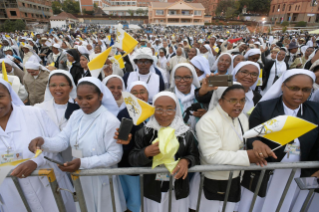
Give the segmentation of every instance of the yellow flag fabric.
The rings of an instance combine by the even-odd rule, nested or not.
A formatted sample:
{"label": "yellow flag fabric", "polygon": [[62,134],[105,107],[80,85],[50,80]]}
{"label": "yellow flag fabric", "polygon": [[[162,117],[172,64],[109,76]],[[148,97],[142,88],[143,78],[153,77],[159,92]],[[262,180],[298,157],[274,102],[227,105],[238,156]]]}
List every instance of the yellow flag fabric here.
{"label": "yellow flag fabric", "polygon": [[15,166],[30,159],[31,158],[27,158],[27,159],[16,160],[16,161],[6,163],[0,164],[0,167],[9,166]]}
{"label": "yellow flag fabric", "polygon": [[266,122],[265,122],[246,132],[243,137],[246,138],[250,138],[258,136],[263,137],[276,143],[283,146],[297,138],[314,129],[319,126],[300,118],[286,115],[281,115],[283,116],[278,116]]}
{"label": "yellow flag fabric", "polygon": [[257,86],[262,86],[263,85],[262,78],[262,73],[263,75],[262,71],[263,73],[263,69],[260,69],[260,72],[257,83]]}
{"label": "yellow flag fabric", "polygon": [[124,29],[118,28],[117,30],[117,34],[116,41],[114,45],[114,46],[123,50],[124,50],[127,54],[132,52],[135,47],[137,46],[138,42],[137,40],[136,40],[123,30]]}
{"label": "yellow flag fabric", "polygon": [[34,33],[32,31],[31,33],[31,37],[33,38],[34,37]]}
{"label": "yellow flag fabric", "polygon": [[109,48],[100,54],[91,61],[88,63],[88,67],[90,71],[92,76],[97,78],[102,70],[103,67],[112,49],[112,47]]}
{"label": "yellow flag fabric", "polygon": [[72,29],[71,25],[69,25],[69,29]]}
{"label": "yellow flag fabric", "polygon": [[29,35],[25,32],[24,35],[25,36]]}
{"label": "yellow flag fabric", "polygon": [[14,170],[14,167],[30,159],[21,159],[23,160],[19,160],[11,162],[0,164],[0,186],[5,179],[8,174],[13,168]]}
{"label": "yellow flag fabric", "polygon": [[111,40],[111,35],[108,35],[107,37],[110,42]]}
{"label": "yellow flag fabric", "polygon": [[12,38],[8,35],[5,35],[5,37],[10,38]]}
{"label": "yellow flag fabric", "polygon": [[153,161],[152,168],[154,168],[160,165],[164,164],[167,169],[168,169],[171,174],[172,172],[176,166],[178,164],[179,160],[175,161],[175,155],[178,150],[179,146],[179,143],[175,135],[175,129],[174,129],[170,127],[165,127],[167,128],[161,128],[158,132],[158,138],[157,138],[152,142],[153,144],[157,142],[159,142],[159,147],[160,153],[157,155],[153,157]]}
{"label": "yellow flag fabric", "polygon": [[118,61],[119,65],[119,66],[122,70],[125,66],[122,56],[123,55],[115,55],[114,58]]}
{"label": "yellow flag fabric", "polygon": [[252,107],[247,113],[248,116],[250,116],[253,111],[255,108],[256,107]]}
{"label": "yellow flag fabric", "polygon": [[48,65],[54,67],[55,65],[55,63],[53,62],[50,64]]}
{"label": "yellow flag fabric", "polygon": [[7,73],[5,65],[5,63],[6,62],[2,61],[2,77],[5,81],[9,82]]}
{"label": "yellow flag fabric", "polygon": [[23,42],[20,43],[22,44],[20,45],[25,46],[25,43]]}
{"label": "yellow flag fabric", "polygon": [[132,94],[128,92],[123,91],[122,93],[124,100],[124,102],[126,106],[130,116],[133,120],[134,125],[138,125],[145,121],[147,119],[154,114],[155,110],[155,108],[147,103],[137,98]]}
{"label": "yellow flag fabric", "polygon": [[41,149],[37,149],[35,154],[34,158],[37,158],[42,152],[42,150]]}

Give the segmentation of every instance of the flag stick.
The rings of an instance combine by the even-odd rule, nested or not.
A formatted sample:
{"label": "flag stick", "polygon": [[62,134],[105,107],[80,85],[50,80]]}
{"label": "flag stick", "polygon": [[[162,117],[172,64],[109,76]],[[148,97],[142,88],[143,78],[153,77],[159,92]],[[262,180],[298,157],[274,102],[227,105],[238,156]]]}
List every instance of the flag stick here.
{"label": "flag stick", "polygon": [[272,152],[273,152],[278,149],[284,146],[281,145],[277,147],[273,149],[272,148]]}

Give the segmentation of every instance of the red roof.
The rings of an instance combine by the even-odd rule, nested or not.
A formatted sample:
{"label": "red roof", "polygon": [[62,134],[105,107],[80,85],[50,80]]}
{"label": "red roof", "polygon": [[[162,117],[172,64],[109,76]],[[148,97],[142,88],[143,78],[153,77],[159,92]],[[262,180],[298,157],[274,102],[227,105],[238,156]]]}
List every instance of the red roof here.
{"label": "red roof", "polygon": [[50,17],[50,20],[62,20],[73,19],[77,20],[77,18],[71,14],[69,13],[67,13],[63,11],[64,12],[62,12],[59,14],[55,16]]}

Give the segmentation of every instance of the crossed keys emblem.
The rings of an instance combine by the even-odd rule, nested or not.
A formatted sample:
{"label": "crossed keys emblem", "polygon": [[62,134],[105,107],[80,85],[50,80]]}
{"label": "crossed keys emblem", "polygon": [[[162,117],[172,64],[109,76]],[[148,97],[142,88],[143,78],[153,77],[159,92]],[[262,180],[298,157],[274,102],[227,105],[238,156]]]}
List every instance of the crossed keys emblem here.
{"label": "crossed keys emblem", "polygon": [[118,30],[117,32],[116,35],[117,33],[116,42],[119,43],[120,43],[119,36],[120,38],[121,34]]}
{"label": "crossed keys emblem", "polygon": [[269,126],[275,125],[273,126],[277,127],[275,126],[278,125],[278,121],[276,119],[272,119],[274,120],[271,120],[265,123],[258,127],[254,128],[254,132],[255,131],[259,134],[257,135],[261,135],[262,136],[270,133],[274,131],[270,129],[269,130]]}
{"label": "crossed keys emblem", "polygon": [[125,103],[128,107],[129,112],[131,112],[135,115],[133,116],[138,116],[141,112],[137,107],[136,102],[130,97],[126,98],[124,98]]}

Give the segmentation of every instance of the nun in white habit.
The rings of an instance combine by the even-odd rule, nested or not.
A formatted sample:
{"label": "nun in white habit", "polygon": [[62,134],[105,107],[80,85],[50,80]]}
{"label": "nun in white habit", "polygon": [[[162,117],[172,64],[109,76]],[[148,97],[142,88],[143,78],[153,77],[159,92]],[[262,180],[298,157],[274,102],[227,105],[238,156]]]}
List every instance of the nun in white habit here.
{"label": "nun in white habit", "polygon": [[[315,79],[314,73],[304,69],[292,69],[285,72],[275,83],[272,87],[262,98],[253,111],[249,118],[250,128],[252,128],[279,115],[288,115],[301,118],[317,125],[319,124],[319,120],[318,103],[307,101],[312,90],[312,86]],[[289,143],[301,151],[293,151],[288,154],[285,150],[286,146],[279,148],[273,152],[270,150],[279,146],[277,144],[261,137],[252,138],[247,141],[247,145],[248,149],[253,149],[259,157],[267,159],[268,162],[279,162],[290,163],[304,161],[318,161],[318,150],[317,143],[319,142],[318,127]],[[266,186],[265,193],[261,194],[261,190],[259,192],[253,212],[266,212],[275,211],[285,187],[292,169],[276,169],[270,177],[268,181],[263,182],[262,187]],[[289,188],[286,196],[284,200],[280,211],[285,212],[299,212],[306,197],[309,191],[300,191],[294,179]],[[242,186],[242,198],[237,211],[244,212],[248,211],[254,194],[254,190],[248,190],[249,186],[247,182],[251,182],[252,173],[246,171],[243,177]],[[318,169],[297,169],[293,178],[304,177],[309,177],[315,173]],[[317,211],[319,206],[319,195],[315,194],[308,211]],[[264,176],[269,175],[268,170]]]}
{"label": "nun in white habit", "polygon": [[[183,117],[185,117],[185,116],[184,112],[194,103],[198,103],[195,97],[195,89],[200,87],[200,84],[195,70],[193,66],[187,63],[183,63],[176,65],[172,71],[172,77],[170,90],[175,93],[179,103]],[[189,119],[188,119],[186,124],[194,131],[195,131],[195,127],[198,120],[199,119],[191,114],[190,113]],[[187,71],[183,70],[177,77],[176,72],[176,71],[181,68],[185,68],[189,70]],[[191,77],[190,81],[186,81],[186,77]],[[180,77],[184,77],[184,79],[179,79]],[[183,88],[181,89],[183,90],[179,90],[179,87]],[[178,83],[178,85],[175,84]]]}
{"label": "nun in white habit", "polygon": [[[6,162],[4,159],[5,158],[15,161],[16,160],[32,158],[17,166],[13,171],[12,175],[19,178],[19,182],[31,209],[34,212],[56,212],[58,209],[47,178],[45,177],[30,177],[29,174],[36,169],[40,169],[53,168],[60,187],[65,189],[72,190],[73,188],[65,173],[58,169],[57,165],[44,159],[43,155],[45,155],[56,160],[61,161],[57,154],[49,153],[44,153],[35,159],[34,154],[28,150],[29,141],[38,136],[52,137],[58,134],[59,130],[43,110],[38,108],[25,106],[14,91],[9,83],[0,78],[0,88],[2,109],[0,115],[1,124],[0,131],[0,153],[1,155],[0,164]],[[0,207],[0,211],[4,212],[21,211],[27,211],[11,178],[6,178],[0,186],[0,194],[1,200]],[[65,191],[61,191],[62,196],[66,207],[66,211],[75,212],[75,207],[73,197],[71,193]],[[10,158],[11,154],[17,155],[18,159]]]}
{"label": "nun in white habit", "polygon": [[[125,105],[124,100],[122,95],[122,91],[125,91],[125,84],[122,78],[122,77],[112,74],[114,75],[107,76],[107,77],[103,79],[102,83],[108,87],[115,99],[120,111],[125,108]],[[113,80],[110,79],[118,79],[120,82],[120,84],[119,84]]]}
{"label": "nun in white habit", "polygon": [[196,71],[198,78],[198,79],[200,82],[207,76],[205,75],[210,75],[211,73],[208,61],[206,58],[200,55],[193,57],[192,60],[190,62],[194,67]]}
{"label": "nun in white habit", "polygon": [[[105,95],[110,95],[114,99],[106,86],[96,78],[92,77],[87,77],[80,80],[77,87],[77,101],[81,109],[74,112],[68,122],[65,128],[56,136],[52,138],[46,137],[33,139],[30,144],[30,148],[33,152],[37,147],[42,145],[42,150],[57,153],[65,150],[70,146],[72,149],[72,155],[74,159],[60,167],[61,170],[71,172],[80,169],[105,168],[110,168],[117,167],[117,163],[121,160],[123,152],[121,145],[116,143],[116,141],[113,137],[120,124],[118,120],[110,110],[114,109],[110,107],[109,98],[104,98]],[[109,179],[105,174],[104,176],[90,176],[80,177],[88,211],[93,212],[102,212],[106,210],[113,212],[112,207]],[[117,176],[113,176],[113,184],[116,207],[116,212],[124,212],[126,208],[123,192]],[[92,100],[84,100],[87,95],[93,96]],[[85,102],[92,101],[89,105]],[[118,108],[114,100],[116,110]]]}
{"label": "nun in white habit", "polygon": [[215,62],[214,65],[211,70],[216,74],[221,72],[225,72],[225,75],[230,75],[232,74],[233,66],[233,62],[232,55],[228,53],[224,53],[220,55]]}

